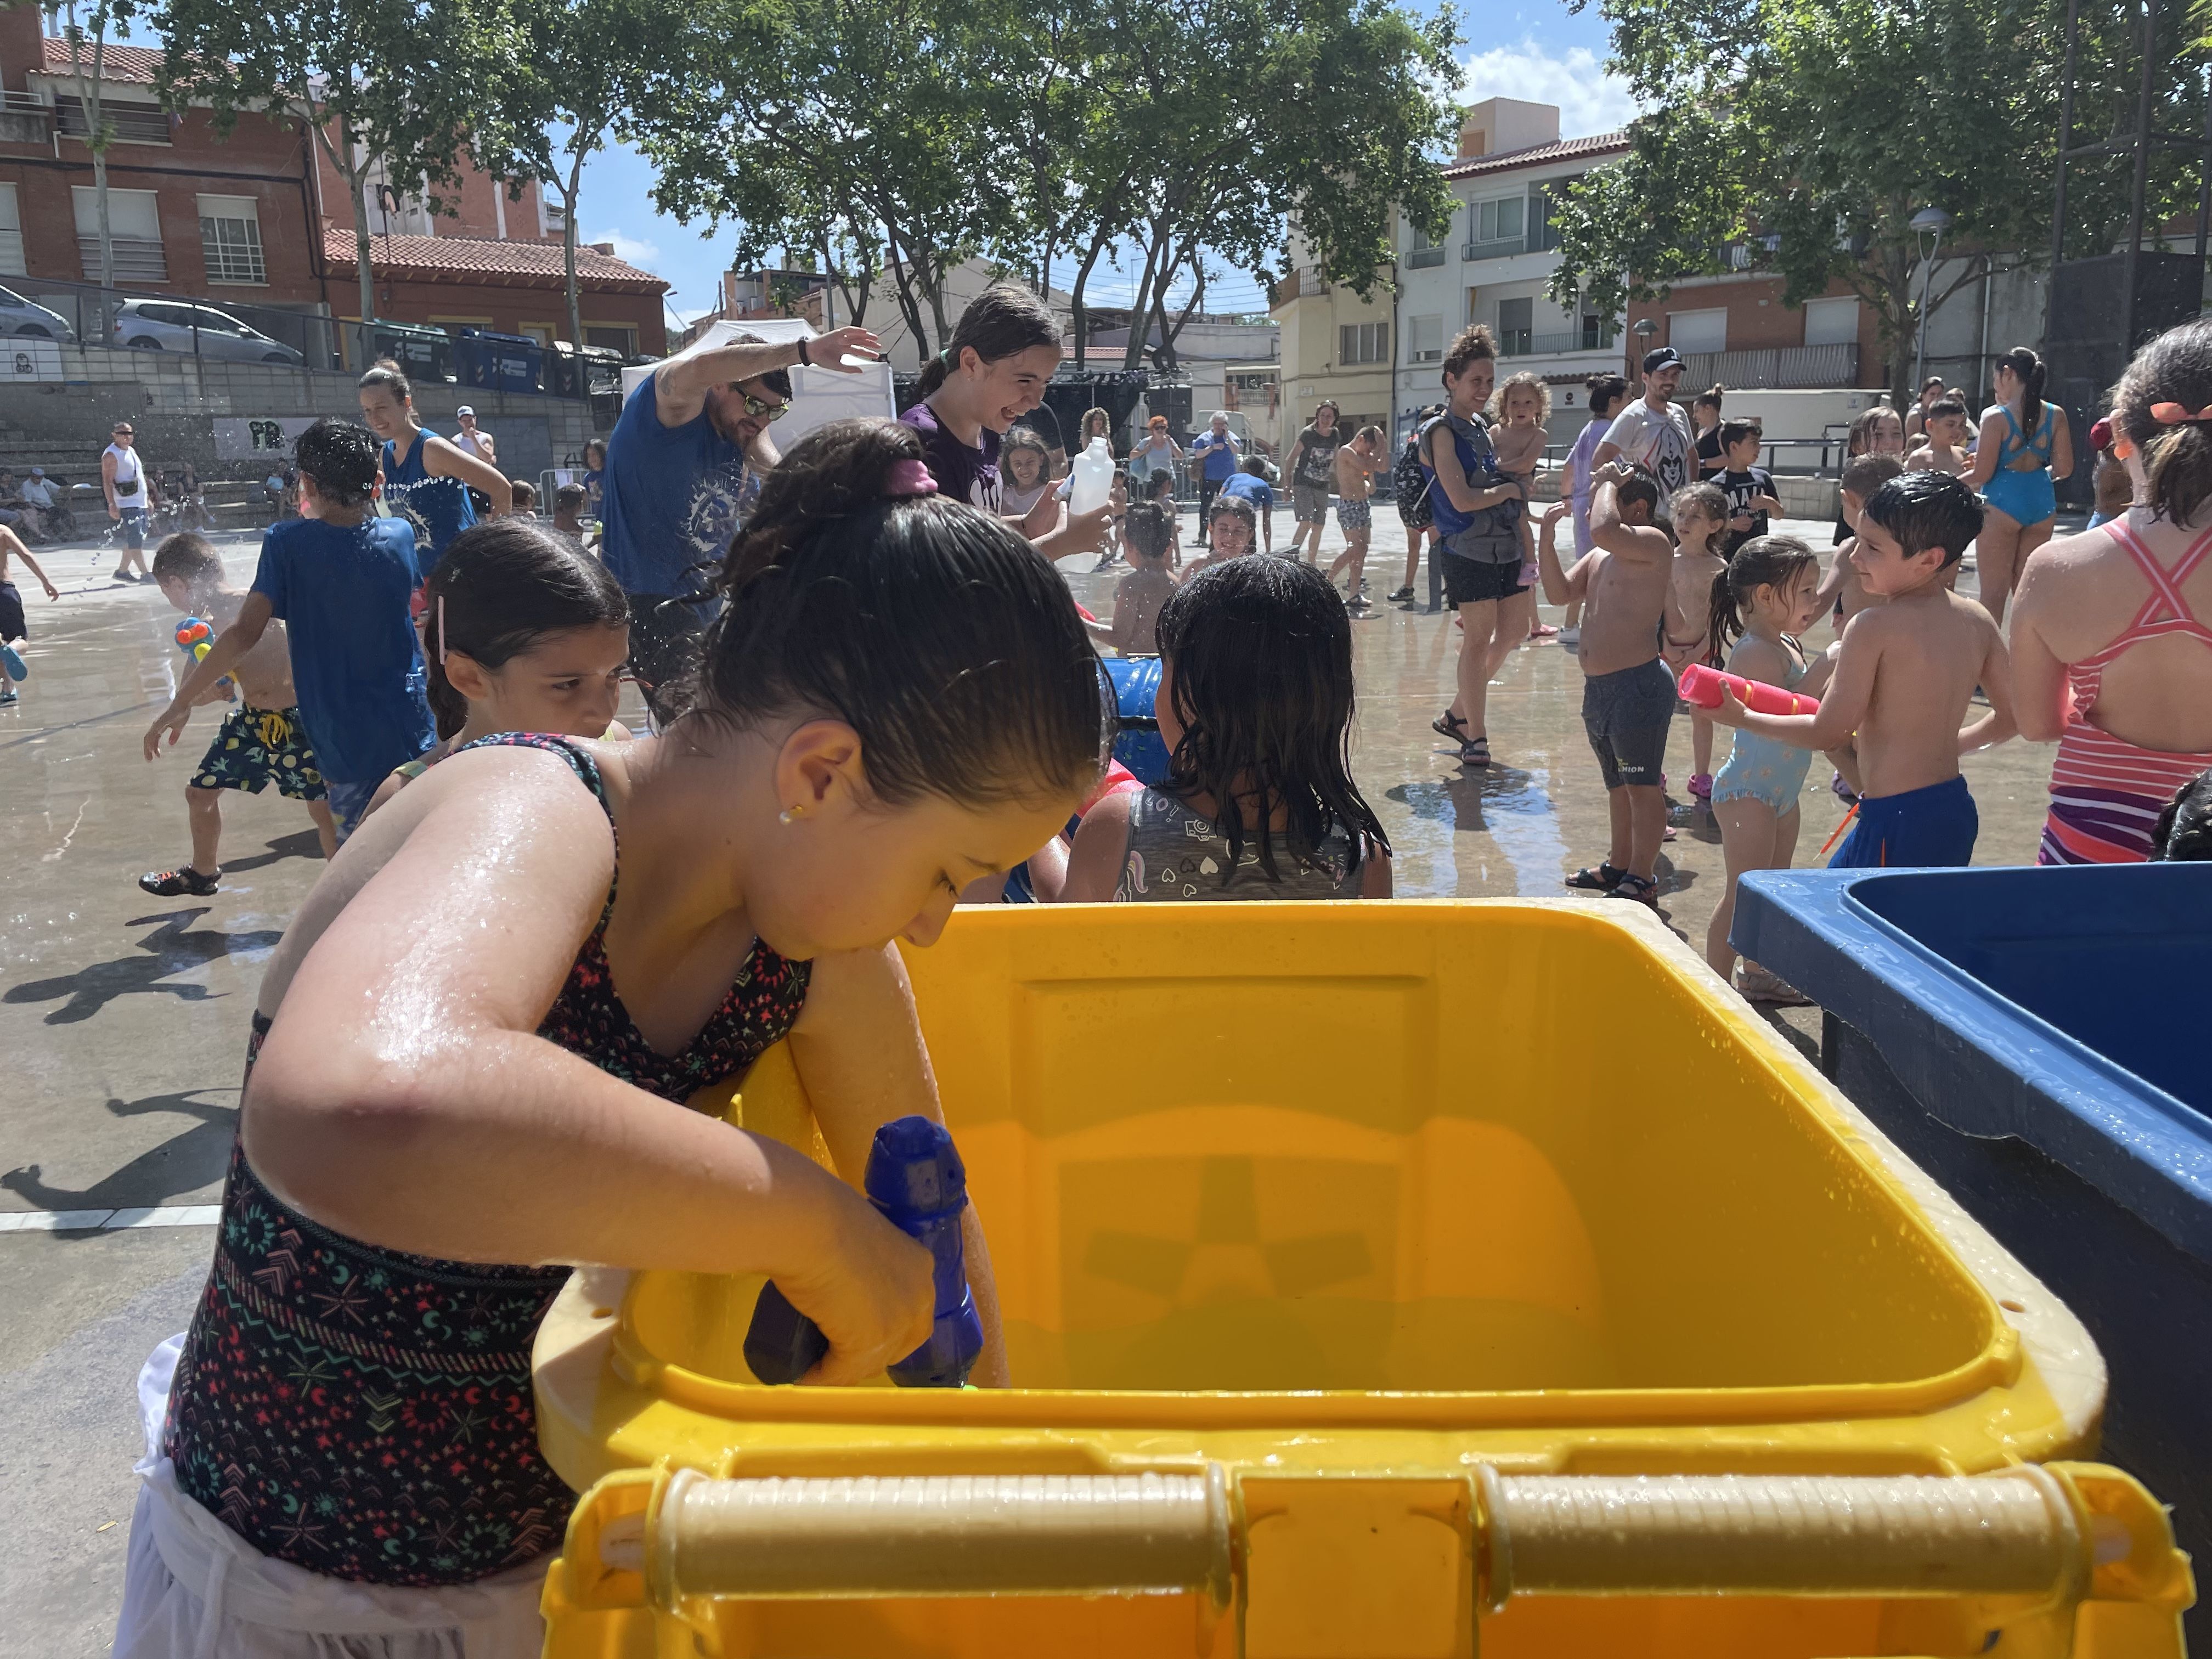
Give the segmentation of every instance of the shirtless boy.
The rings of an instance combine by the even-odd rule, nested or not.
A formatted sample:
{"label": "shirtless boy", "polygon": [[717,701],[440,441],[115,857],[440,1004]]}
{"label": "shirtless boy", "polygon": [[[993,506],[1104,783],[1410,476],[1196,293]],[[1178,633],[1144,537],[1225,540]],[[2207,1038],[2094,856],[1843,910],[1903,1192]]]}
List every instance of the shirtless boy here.
{"label": "shirtless boy", "polygon": [[27,667],[15,647],[27,638],[27,627],[19,590],[9,578],[9,559],[20,559],[38,580],[50,602],[59,599],[59,592],[14,531],[0,526],[0,708],[15,703],[20,697],[13,684],[27,678]]}
{"label": "shirtless boy", "polygon": [[[2009,659],[2001,632],[1986,609],[1949,591],[1942,579],[1981,529],[1983,508],[1973,491],[1946,472],[1925,470],[1891,479],[1866,498],[1850,557],[1873,604],[1847,624],[1831,685],[1814,715],[1754,714],[1724,689],[1716,720],[1797,746],[1826,750],[1855,732],[1863,788],[1855,828],[1831,861],[1831,868],[1962,866],[1969,863],[1978,829],[1978,811],[1959,768],[1961,755],[2014,734]],[[1990,710],[1970,725],[1963,725],[1977,684],[1990,699]]]}
{"label": "shirtless boy", "polygon": [[[209,896],[218,890],[221,823],[220,792],[227,787],[258,794],[273,781],[282,794],[305,802],[327,860],[337,847],[333,816],[297,702],[284,625],[276,622],[229,671],[240,694],[186,787],[192,854],[185,866],[142,875],[138,885],[158,896]],[[218,638],[234,623],[246,596],[228,589],[220,557],[204,537],[186,532],[168,537],[155,551],[151,574],[169,602],[180,612],[208,620]],[[198,702],[213,701],[220,693],[210,692]]]}
{"label": "shirtless boy", "polygon": [[1972,456],[1966,444],[1969,430],[1967,413],[1964,404],[1946,396],[1927,407],[1923,436],[1905,460],[1905,471],[1937,470],[1958,477],[1972,466]]}
{"label": "shirtless boy", "polygon": [[1567,886],[1657,906],[1656,865],[1665,830],[1666,805],[1661,775],[1668,732],[1677,699],[1676,685],[1660,654],[1661,629],[1678,636],[1687,631],[1672,599],[1674,544],[1651,520],[1658,497],[1656,484],[1620,463],[1610,463],[1595,471],[1589,521],[1595,550],[1579,558],[1571,571],[1562,571],[1555,545],[1558,525],[1572,509],[1569,502],[1553,503],[1543,515],[1538,566],[1547,602],[1562,605],[1579,599],[1584,605],[1578,658],[1586,677],[1582,716],[1607,793],[1610,828],[1608,854],[1600,866],[1568,877]]}
{"label": "shirtless boy", "polygon": [[[1721,550],[1727,543],[1729,501],[1726,490],[1716,481],[1692,484],[1675,492],[1670,505],[1678,542],[1671,570],[1672,600],[1682,622],[1679,630],[1670,623],[1662,656],[1670,674],[1677,678],[1687,663],[1705,659],[1711,613],[1713,581],[1729,568]],[[1692,719],[1692,774],[1687,787],[1698,799],[1711,799],[1713,726],[1705,710],[1693,709]]]}
{"label": "shirtless boy", "polygon": [[1333,562],[1328,574],[1333,582],[1340,570],[1349,568],[1346,612],[1353,617],[1369,617],[1371,609],[1363,592],[1364,561],[1371,537],[1371,503],[1374,475],[1384,466],[1381,428],[1371,425],[1361,428],[1352,441],[1340,447],[1334,460],[1339,525],[1347,541],[1344,552]]}
{"label": "shirtless boy", "polygon": [[1866,501],[1886,483],[1903,473],[1903,462],[1894,454],[1866,453],[1853,458],[1844,465],[1840,483],[1841,509],[1844,520],[1855,533],[1838,547],[1829,571],[1816,594],[1816,609],[1825,614],[1832,605],[1834,626],[1839,636],[1850,618],[1871,602],[1851,556]]}

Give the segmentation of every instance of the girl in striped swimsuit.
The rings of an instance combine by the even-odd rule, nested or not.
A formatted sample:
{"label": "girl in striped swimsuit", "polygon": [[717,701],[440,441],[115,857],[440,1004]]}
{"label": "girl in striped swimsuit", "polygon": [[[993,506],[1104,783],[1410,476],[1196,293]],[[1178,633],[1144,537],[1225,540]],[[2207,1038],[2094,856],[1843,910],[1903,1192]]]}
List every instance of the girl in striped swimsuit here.
{"label": "girl in striped swimsuit", "polygon": [[2059,743],[2038,861],[2045,865],[2144,861],[2150,855],[2154,825],[2175,793],[2212,766],[2212,628],[2199,618],[2212,616],[2212,322],[2196,322],[2172,330],[2140,351],[2118,387],[2112,416],[2115,453],[2135,477],[2138,505],[2118,520],[2037,550],[2024,570],[2012,632],[2018,718],[2024,737]]}

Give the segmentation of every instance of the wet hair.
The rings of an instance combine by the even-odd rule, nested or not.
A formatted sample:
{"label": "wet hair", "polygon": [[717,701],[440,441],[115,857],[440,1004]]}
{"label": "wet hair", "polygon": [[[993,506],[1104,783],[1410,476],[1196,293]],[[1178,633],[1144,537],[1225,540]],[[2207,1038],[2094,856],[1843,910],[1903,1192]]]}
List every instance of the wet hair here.
{"label": "wet hair", "polygon": [[1865,501],[1864,514],[1899,543],[1907,558],[1933,547],[1943,550],[1945,568],[1957,561],[1983,528],[1984,507],[1978,495],[1953,475],[1935,470],[1901,473],[1881,485]]}
{"label": "wet hair", "polygon": [[495,671],[554,635],[586,628],[626,626],[629,617],[627,597],[607,568],[568,537],[532,521],[501,515],[463,530],[448,545],[425,586],[424,640],[428,699],[441,740],[459,732],[469,717],[466,699],[448,682],[444,659],[452,652],[465,655],[484,668]]}
{"label": "wet hair", "polygon": [[1616,501],[1624,507],[1640,501],[1656,513],[1660,498],[1659,489],[1656,480],[1647,474],[1640,473],[1615,485]]}
{"label": "wet hair", "polygon": [[1923,411],[1923,428],[1928,422],[1954,416],[1964,416],[1966,413],[1966,406],[1961,401],[1946,395],[1925,405]]}
{"label": "wet hair", "polygon": [[1245,456],[1239,463],[1239,470],[1246,474],[1266,480],[1267,474],[1267,462],[1258,453],[1255,453]]}
{"label": "wet hair", "polygon": [[[1728,496],[1720,487],[1707,482],[1700,482],[1676,489],[1670,499],[1670,514],[1678,522],[1686,509],[1693,511],[1725,529],[1729,517]],[[1620,489],[1625,492],[1629,486],[1622,485]]]}
{"label": "wet hair", "polygon": [[1487,410],[1494,422],[1502,422],[1505,418],[1508,396],[1517,389],[1533,390],[1538,396],[1537,424],[1541,425],[1547,422],[1551,412],[1551,391],[1540,375],[1529,371],[1522,371],[1511,375],[1494,388]]}
{"label": "wet hair", "polygon": [[1124,539],[1133,551],[1149,558],[1165,558],[1169,553],[1174,532],[1174,518],[1168,509],[1156,502],[1142,501],[1130,504],[1124,520]]}
{"label": "wet hair", "polygon": [[[1183,733],[1172,753],[1162,791],[1181,800],[1206,795],[1231,854],[1220,878],[1224,888],[1238,876],[1245,847],[1255,846],[1259,870],[1268,882],[1279,881],[1279,845],[1297,863],[1310,863],[1332,830],[1349,835],[1361,860],[1389,851],[1383,828],[1350,775],[1349,742],[1355,704],[1350,626],[1342,600],[1321,569],[1293,559],[1247,558],[1200,569],[1167,599],[1158,614],[1156,634]],[[1288,822],[1279,840],[1267,823],[1277,806],[1287,810]]]}
{"label": "wet hair", "polygon": [[1258,523],[1257,514],[1251,501],[1244,495],[1217,495],[1206,515],[1208,523],[1217,518],[1225,515],[1239,517],[1256,538]]}
{"label": "wet hair", "polygon": [[383,445],[368,428],[354,422],[325,417],[317,420],[295,441],[293,459],[301,474],[313,483],[320,497],[332,505],[344,509],[366,505],[374,489]]}
{"label": "wet hair", "polygon": [[222,559],[206,537],[194,532],[179,532],[167,537],[155,550],[149,571],[157,581],[173,579],[193,587],[210,580],[220,582],[224,574]]}
{"label": "wet hair", "polygon": [[708,629],[687,714],[747,729],[782,717],[830,717],[848,723],[860,737],[868,789],[880,802],[900,806],[932,795],[971,807],[1079,797],[1097,780],[1115,724],[1094,653],[1066,585],[1051,563],[1008,525],[943,495],[890,495],[892,469],[922,463],[923,447],[913,428],[880,418],[830,422],[797,443],[766,477],[757,504],[730,549],[718,586],[727,602]]}
{"label": "wet hair", "polygon": [[536,488],[528,480],[510,480],[512,509],[518,513],[532,510],[536,502]]}
{"label": "wet hair", "polygon": [[1749,539],[1729,558],[1727,567],[1713,579],[1707,634],[1707,663],[1717,667],[1724,661],[1727,650],[1745,632],[1743,618],[1759,586],[1771,586],[1782,592],[1808,568],[1818,569],[1819,557],[1801,538],[1785,535],[1764,535]]}
{"label": "wet hair", "polygon": [[1146,488],[1146,499],[1154,501],[1171,497],[1174,485],[1173,475],[1168,471],[1155,470],[1151,475]]}
{"label": "wet hair", "polygon": [[1846,454],[1848,458],[1872,453],[1872,434],[1875,428],[1886,418],[1898,418],[1902,430],[1902,421],[1897,411],[1886,404],[1878,404],[1859,414],[1849,429]]}
{"label": "wet hair", "polygon": [[1040,346],[1059,346],[1060,339],[1060,325],[1043,300],[1020,284],[1003,281],[987,289],[965,308],[945,349],[924,366],[915,395],[917,402],[927,399],[943,385],[951,368],[960,363],[963,351],[973,349],[983,363],[995,362]]}
{"label": "wet hair", "polygon": [[2180,525],[2192,525],[2212,496],[2212,424],[2191,419],[2169,425],[2151,413],[2154,404],[2177,403],[2191,414],[2212,404],[2212,318],[2183,324],[2158,337],[2138,350],[2114,390],[2111,418],[2116,434],[2124,435],[2142,459],[2147,483],[2142,500],[2156,517]]}
{"label": "wet hair", "polygon": [[2212,771],[2207,771],[2183,787],[2159,816],[2153,829],[2150,862],[2212,861]]}
{"label": "wet hair", "polygon": [[362,375],[357,384],[360,390],[380,390],[389,392],[396,403],[404,406],[412,398],[411,382],[393,359],[379,359],[371,368]]}
{"label": "wet hair", "polygon": [[1475,323],[1462,330],[1454,337],[1441,364],[1440,377],[1446,383],[1463,374],[1470,364],[1479,361],[1495,360],[1498,355],[1494,337],[1486,325]]}
{"label": "wet hair", "polygon": [[1865,453],[1853,456],[1844,466],[1839,481],[1841,489],[1855,496],[1863,503],[1885,483],[1903,474],[1905,469],[1902,459],[1893,454]]}
{"label": "wet hair", "polygon": [[1370,438],[1379,441],[1383,440],[1384,434],[1382,427],[1371,423],[1360,428],[1354,436],[1354,441],[1363,438]]}
{"label": "wet hair", "polygon": [[1012,475],[1008,463],[1015,452],[1028,452],[1037,455],[1039,465],[1038,481],[1041,485],[1049,480],[1051,471],[1050,452],[1043,439],[1031,428],[1018,425],[1008,431],[1001,443],[1000,465],[1002,474],[1010,479]]}
{"label": "wet hair", "polygon": [[[2017,346],[1995,359],[1992,368],[2008,368],[2023,383],[2022,411],[2023,416],[2033,416],[2039,411],[2047,378],[2046,366],[2036,352],[2026,346]],[[2033,418],[2022,421],[2032,436],[2036,422]]]}
{"label": "wet hair", "polygon": [[1709,407],[1717,415],[1722,411],[1725,387],[1717,383],[1705,391],[1698,394],[1692,401],[1692,410]]}
{"label": "wet hair", "polygon": [[1626,378],[1614,373],[1589,375],[1585,383],[1589,409],[1593,416],[1607,412],[1628,395],[1628,386]]}
{"label": "wet hair", "polygon": [[1763,438],[1763,428],[1759,422],[1740,419],[1723,421],[1718,427],[1719,440],[1724,453],[1747,438],[1756,436]]}
{"label": "wet hair", "polygon": [[554,503],[556,512],[574,509],[580,510],[588,502],[588,490],[580,483],[569,483],[557,486],[554,495]]}

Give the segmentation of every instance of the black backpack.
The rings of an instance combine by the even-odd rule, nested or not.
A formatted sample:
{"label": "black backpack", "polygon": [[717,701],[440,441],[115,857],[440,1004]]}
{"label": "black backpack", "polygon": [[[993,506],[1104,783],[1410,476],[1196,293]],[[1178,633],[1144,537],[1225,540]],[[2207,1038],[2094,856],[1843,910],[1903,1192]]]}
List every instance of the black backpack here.
{"label": "black backpack", "polygon": [[1419,455],[1419,428],[1415,428],[1394,466],[1392,476],[1395,499],[1410,508],[1426,493],[1429,484]]}

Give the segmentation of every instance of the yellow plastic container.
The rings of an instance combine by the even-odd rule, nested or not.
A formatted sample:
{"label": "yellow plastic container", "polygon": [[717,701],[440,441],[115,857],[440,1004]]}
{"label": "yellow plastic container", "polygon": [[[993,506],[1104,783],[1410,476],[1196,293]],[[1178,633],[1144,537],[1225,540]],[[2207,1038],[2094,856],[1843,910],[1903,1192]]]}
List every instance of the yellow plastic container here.
{"label": "yellow plastic container", "polygon": [[[542,1443],[556,1469],[586,1495],[546,1589],[550,1655],[566,1659],[697,1653],[774,1659],[994,1659],[1025,1654],[1124,1659],[1438,1659],[1475,1652],[1565,1659],[1808,1659],[1875,1655],[2176,1656],[2191,1582],[2155,1502],[2124,1474],[2085,1465],[2017,1472],[2094,1450],[2104,1371],[2080,1324],[1641,908],[1532,901],[965,910],[909,967],[942,1097],[991,1244],[1016,1390],[769,1389],[751,1381],[740,1351],[759,1280],[579,1273],[544,1327],[537,1358]],[[788,1059],[774,1050],[719,1110],[825,1158]]]}

